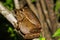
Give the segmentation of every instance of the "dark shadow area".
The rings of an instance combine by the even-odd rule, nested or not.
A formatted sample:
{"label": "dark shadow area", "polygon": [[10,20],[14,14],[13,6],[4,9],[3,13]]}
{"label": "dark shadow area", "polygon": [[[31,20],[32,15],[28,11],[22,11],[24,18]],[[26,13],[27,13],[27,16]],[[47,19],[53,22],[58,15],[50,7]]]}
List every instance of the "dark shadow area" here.
{"label": "dark shadow area", "polygon": [[58,21],[60,24],[60,18],[59,16]]}
{"label": "dark shadow area", "polygon": [[10,26],[13,30],[14,29],[12,25],[10,23],[5,17],[4,19],[4,16],[0,14],[0,40],[23,40],[22,36],[18,35],[15,31],[14,33],[16,36],[15,37],[11,37],[10,34],[12,34],[7,31]]}

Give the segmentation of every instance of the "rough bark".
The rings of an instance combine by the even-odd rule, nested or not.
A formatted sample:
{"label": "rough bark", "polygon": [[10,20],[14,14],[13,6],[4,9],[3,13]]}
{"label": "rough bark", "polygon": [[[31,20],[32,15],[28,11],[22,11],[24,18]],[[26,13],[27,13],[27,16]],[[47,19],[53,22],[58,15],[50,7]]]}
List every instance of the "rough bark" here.
{"label": "rough bark", "polygon": [[53,9],[54,6],[53,5],[50,0],[47,0],[45,1],[46,3],[49,14],[49,17],[51,22],[52,28],[51,26],[52,30],[52,34],[53,33],[55,32],[57,28],[57,24],[56,15]]}
{"label": "rough bark", "polygon": [[47,19],[45,19],[47,23],[49,28],[50,28],[50,31],[52,31],[51,24],[49,17],[47,8],[46,7],[45,1],[44,0],[40,0],[40,1],[42,8],[43,12],[45,16],[43,16]]}
{"label": "rough bark", "polygon": [[15,29],[15,25],[17,24],[17,21],[14,16],[13,13],[3,6],[3,5],[0,1],[0,13],[11,23],[14,27]]}
{"label": "rough bark", "polygon": [[40,0],[36,0],[36,4],[39,16],[39,18],[42,28],[42,34],[44,38],[45,36],[46,40],[52,40],[50,32],[48,26],[46,22],[43,14],[41,8],[39,1]]}

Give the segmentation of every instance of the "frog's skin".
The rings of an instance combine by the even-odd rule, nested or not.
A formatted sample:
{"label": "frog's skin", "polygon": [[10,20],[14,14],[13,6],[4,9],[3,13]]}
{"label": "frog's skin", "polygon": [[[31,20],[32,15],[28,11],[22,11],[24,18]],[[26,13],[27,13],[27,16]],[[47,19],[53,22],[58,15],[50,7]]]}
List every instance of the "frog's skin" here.
{"label": "frog's skin", "polygon": [[30,9],[26,7],[27,8],[20,9],[22,10],[17,10],[16,13],[17,16],[16,17],[18,21],[18,24],[17,29],[19,29],[23,34],[21,35],[23,35],[25,39],[31,39],[37,37],[41,36],[40,35],[41,29],[40,25],[41,26],[39,21],[36,16],[32,13]]}

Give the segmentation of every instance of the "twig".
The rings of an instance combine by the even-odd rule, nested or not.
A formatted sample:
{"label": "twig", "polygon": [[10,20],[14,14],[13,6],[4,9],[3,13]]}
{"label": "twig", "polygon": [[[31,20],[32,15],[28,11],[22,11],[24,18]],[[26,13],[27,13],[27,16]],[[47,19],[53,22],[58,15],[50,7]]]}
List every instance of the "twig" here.
{"label": "twig", "polygon": [[0,3],[0,13],[12,24],[15,28],[15,24],[17,24],[17,21],[13,15],[12,12],[5,8],[1,2]]}
{"label": "twig", "polygon": [[15,7],[16,9],[20,9],[19,1],[18,0],[14,0]]}

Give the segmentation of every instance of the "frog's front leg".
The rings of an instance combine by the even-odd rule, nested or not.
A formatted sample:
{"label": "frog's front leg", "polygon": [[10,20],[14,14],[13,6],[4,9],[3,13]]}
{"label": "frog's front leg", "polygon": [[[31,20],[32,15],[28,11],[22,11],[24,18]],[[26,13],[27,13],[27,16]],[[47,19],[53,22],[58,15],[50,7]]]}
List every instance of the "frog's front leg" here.
{"label": "frog's front leg", "polygon": [[24,19],[24,15],[20,12],[22,11],[17,11],[16,16],[17,22],[18,20],[16,27],[17,25],[16,29],[19,30],[20,28],[19,27],[19,23],[23,21]]}
{"label": "frog's front leg", "polygon": [[22,11],[18,10],[16,13],[16,17],[18,22],[20,22],[24,19],[24,15],[23,15]]}

